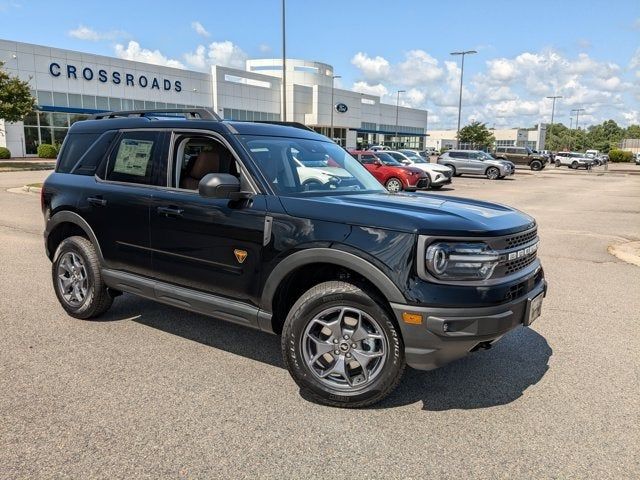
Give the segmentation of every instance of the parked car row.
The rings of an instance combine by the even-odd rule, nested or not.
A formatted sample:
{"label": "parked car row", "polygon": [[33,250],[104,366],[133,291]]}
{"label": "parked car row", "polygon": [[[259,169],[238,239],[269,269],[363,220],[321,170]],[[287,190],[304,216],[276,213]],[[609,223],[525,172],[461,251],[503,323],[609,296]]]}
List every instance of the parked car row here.
{"label": "parked car row", "polygon": [[349,150],[350,154],[360,162],[372,175],[391,192],[433,189],[438,189],[451,182],[453,174],[452,170],[445,166],[432,164],[426,161],[416,152],[405,150],[403,152],[387,150]]}

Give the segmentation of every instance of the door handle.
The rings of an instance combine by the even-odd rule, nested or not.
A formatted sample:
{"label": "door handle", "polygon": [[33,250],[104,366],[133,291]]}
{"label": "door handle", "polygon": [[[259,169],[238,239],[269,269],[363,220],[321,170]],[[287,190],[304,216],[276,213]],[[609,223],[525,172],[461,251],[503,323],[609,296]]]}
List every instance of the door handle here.
{"label": "door handle", "polygon": [[96,197],[88,197],[87,200],[89,204],[96,206],[106,206],[107,202],[106,200],[98,196]]}
{"label": "door handle", "polygon": [[175,217],[182,216],[182,215],[184,211],[185,210],[173,207],[158,207],[157,209],[157,213],[168,217]]}

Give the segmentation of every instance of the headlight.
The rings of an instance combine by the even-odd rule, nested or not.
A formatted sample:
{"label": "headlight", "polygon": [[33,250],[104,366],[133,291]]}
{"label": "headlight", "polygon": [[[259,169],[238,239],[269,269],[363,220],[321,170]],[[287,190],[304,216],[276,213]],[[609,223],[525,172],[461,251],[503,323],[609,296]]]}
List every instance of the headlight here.
{"label": "headlight", "polygon": [[444,280],[484,280],[490,278],[501,257],[487,245],[483,243],[460,243],[438,242],[428,246],[425,260],[427,269],[432,276]]}

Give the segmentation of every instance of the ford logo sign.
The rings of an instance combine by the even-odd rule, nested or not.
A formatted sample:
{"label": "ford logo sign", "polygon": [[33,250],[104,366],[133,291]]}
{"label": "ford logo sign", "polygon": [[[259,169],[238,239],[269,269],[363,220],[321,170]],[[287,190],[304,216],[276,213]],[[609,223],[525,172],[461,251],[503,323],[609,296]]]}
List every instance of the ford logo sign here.
{"label": "ford logo sign", "polygon": [[346,104],[342,103],[338,103],[336,104],[335,105],[335,110],[339,113],[345,113],[348,111],[348,107]]}

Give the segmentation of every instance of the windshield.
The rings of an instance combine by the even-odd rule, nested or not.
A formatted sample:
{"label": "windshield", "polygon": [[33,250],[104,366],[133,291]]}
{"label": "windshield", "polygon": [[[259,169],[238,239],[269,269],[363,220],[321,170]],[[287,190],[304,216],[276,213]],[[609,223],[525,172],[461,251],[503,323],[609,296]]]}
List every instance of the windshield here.
{"label": "windshield", "polygon": [[393,157],[388,153],[380,151],[377,151],[375,154],[377,158],[381,160],[385,165],[394,166],[401,166],[403,165],[399,162]]}
{"label": "windshield", "polygon": [[410,151],[403,151],[402,153],[410,159],[415,163],[429,163],[418,154],[416,152]]}
{"label": "windshield", "polygon": [[279,137],[257,136],[240,136],[239,138],[267,181],[277,194],[293,196],[324,192],[334,193],[363,192],[376,192],[385,191],[378,181],[355,159],[345,150],[333,143],[315,140]]}
{"label": "windshield", "polygon": [[481,151],[479,152],[478,153],[478,158],[484,159],[485,160],[495,160],[495,158],[490,154],[486,152]]}

